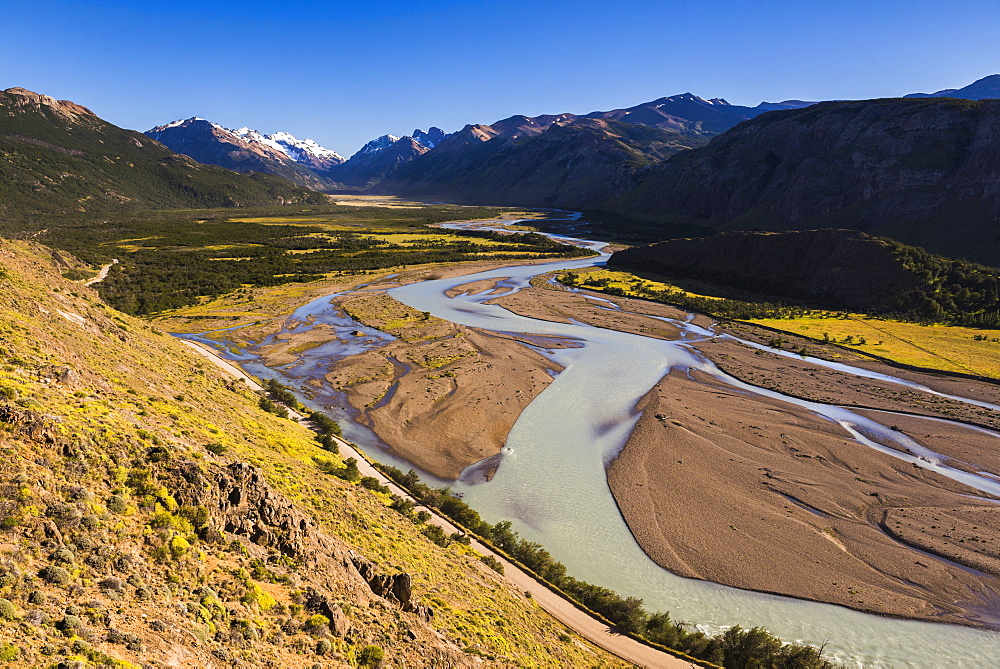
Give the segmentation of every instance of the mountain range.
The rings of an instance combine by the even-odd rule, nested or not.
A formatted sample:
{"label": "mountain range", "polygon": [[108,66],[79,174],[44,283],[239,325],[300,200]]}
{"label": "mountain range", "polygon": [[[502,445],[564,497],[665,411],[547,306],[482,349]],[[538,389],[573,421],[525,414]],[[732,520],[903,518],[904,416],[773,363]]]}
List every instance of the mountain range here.
{"label": "mountain range", "polygon": [[148,130],[145,134],[180,154],[186,155],[202,163],[215,165],[239,172],[256,172],[279,175],[300,186],[321,190],[335,185],[322,175],[331,167],[343,163],[344,159],[334,151],[322,147],[311,140],[299,140],[285,132],[266,135],[245,127],[234,131],[202,118],[194,117],[184,120],[180,120]]}
{"label": "mountain range", "polygon": [[975,101],[930,97],[823,103],[803,109],[769,113],[735,127],[704,147],[680,154],[639,174],[629,192],[602,205],[603,210],[636,221],[652,222],[652,237],[702,236],[720,231],[757,229],[780,231],[831,227],[850,228],[888,237],[940,253],[992,264],[1000,263],[1000,189],[1000,139],[995,130],[1000,124],[1000,100]]}
{"label": "mountain range", "polygon": [[[665,130],[665,135],[648,134],[648,142],[634,132],[622,132],[620,125],[605,138],[610,146],[625,143],[626,162],[632,165],[638,155],[640,164],[663,159],[677,150],[699,146],[704,140],[769,110],[800,108],[813,103],[794,100],[748,107],[733,105],[720,98],[708,100],[686,93],[623,108],[578,115],[568,113],[530,117],[519,114],[488,125],[472,125],[450,135],[435,126],[426,131],[415,129],[411,135],[402,137],[386,134],[368,142],[347,160],[309,140],[299,141],[286,132],[265,135],[247,128],[233,131],[201,118],[175,121],[145,132],[173,150],[203,162],[243,172],[263,172],[283,176],[302,186],[323,190],[333,188],[360,189],[364,188],[447,191],[452,198],[482,198],[484,189],[468,186],[489,177],[479,171],[507,173],[508,165],[492,162],[487,167],[476,164],[486,156],[498,153],[515,141],[544,134],[552,127],[577,124],[592,131],[586,135],[591,143],[596,129],[610,127],[585,121],[605,121]],[[475,151],[461,158],[463,179],[454,179],[455,168],[440,174],[433,166],[445,164],[438,153],[433,161],[418,160],[454,136],[460,136],[446,150],[453,160],[458,146],[473,148],[479,143],[499,139],[488,151]],[[508,186],[501,192],[486,193],[490,198],[529,197],[533,201],[562,201],[568,198],[542,190]],[[547,151],[558,151],[559,142],[569,139],[565,133],[557,133],[546,142]],[[586,201],[596,201],[617,190],[591,194]],[[412,160],[423,164],[419,169],[403,170]],[[560,155],[555,162],[573,162],[571,155]],[[531,161],[530,155],[512,159],[516,162]],[[567,147],[564,151],[572,153],[575,147]]]}
{"label": "mountain range", "polygon": [[317,203],[326,200],[321,194],[297,187],[284,179],[268,174],[242,175],[177,154],[139,132],[123,129],[104,121],[87,108],[69,101],[56,99],[21,88],[11,88],[0,92],[0,220],[24,220],[39,216],[143,208],[250,206],[286,203]]}
{"label": "mountain range", "polygon": [[934,93],[915,93],[903,96],[909,98],[936,97],[948,97],[973,100],[1000,99],[1000,74],[993,74],[978,80],[962,88],[941,90]]}
{"label": "mountain range", "polygon": [[[347,160],[311,140],[299,140],[286,131],[268,135],[246,128],[231,130],[197,117],[156,127],[142,135],[111,126],[82,107],[18,89],[8,90],[0,102],[13,111],[0,119],[0,141],[11,148],[5,155],[5,200],[0,206],[23,214],[53,204],[53,211],[86,210],[123,202],[128,206],[190,206],[196,202],[213,206],[280,201],[319,201],[323,196],[293,190],[276,176],[314,190],[348,190],[463,203],[555,207],[588,210],[599,220],[624,222],[615,231],[633,239],[657,239],[743,229],[796,230],[819,227],[848,227],[985,263],[1000,263],[1000,240],[994,230],[1000,207],[996,191],[998,142],[994,128],[998,103],[974,99],[997,91],[1000,75],[991,75],[966,87],[893,99],[818,103],[795,100],[746,107],[684,93],[629,107],[581,114],[515,115],[490,124],[474,124],[448,135],[435,127],[403,137],[385,135],[369,142]],[[205,163],[254,174],[238,179],[230,171],[216,170],[171,153],[168,148]],[[52,159],[32,162],[31,156],[43,154]]]}

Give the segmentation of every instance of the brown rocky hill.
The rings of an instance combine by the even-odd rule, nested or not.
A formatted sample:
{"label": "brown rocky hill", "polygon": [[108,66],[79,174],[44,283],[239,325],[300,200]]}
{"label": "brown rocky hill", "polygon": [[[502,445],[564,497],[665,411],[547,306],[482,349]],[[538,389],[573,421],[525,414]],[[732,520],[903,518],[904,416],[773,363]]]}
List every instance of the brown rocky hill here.
{"label": "brown rocky hill", "polygon": [[683,153],[641,174],[634,189],[603,206],[608,212],[655,223],[658,234],[666,237],[696,227],[706,232],[741,229],[796,230],[826,227],[851,228],[889,237],[939,253],[994,264],[1000,263],[1000,188],[1000,102],[921,98],[822,103],[805,109],[770,112],[736,126],[702,148]]}

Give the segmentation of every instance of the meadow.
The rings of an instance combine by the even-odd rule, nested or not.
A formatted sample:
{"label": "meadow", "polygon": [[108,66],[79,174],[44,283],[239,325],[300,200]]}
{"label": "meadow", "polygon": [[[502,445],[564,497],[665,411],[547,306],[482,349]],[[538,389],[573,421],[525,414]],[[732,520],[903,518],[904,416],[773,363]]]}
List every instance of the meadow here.
{"label": "meadow", "polygon": [[696,292],[681,288],[667,281],[641,277],[627,272],[602,270],[562,274],[563,283],[614,295],[655,300],[702,312],[717,317],[743,321],[815,340],[820,343],[835,344],[863,354],[881,357],[897,363],[929,369],[1000,379],[1000,331],[941,324],[923,324],[853,313],[814,309],[774,302],[737,299],[709,294],[711,287],[706,284]]}

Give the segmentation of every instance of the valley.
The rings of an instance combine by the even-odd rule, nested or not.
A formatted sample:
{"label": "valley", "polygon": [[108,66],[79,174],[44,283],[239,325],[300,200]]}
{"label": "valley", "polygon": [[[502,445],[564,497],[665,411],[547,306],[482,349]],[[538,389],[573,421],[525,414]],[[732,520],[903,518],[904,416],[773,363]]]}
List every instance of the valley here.
{"label": "valley", "polygon": [[[867,360],[859,367],[830,368],[823,355],[856,364],[839,349],[816,347],[810,358],[779,356],[739,331],[666,305],[613,296],[592,296],[554,284],[553,267],[460,265],[373,275],[359,284],[337,288],[333,299],[317,296],[291,316],[203,337],[253,373],[281,378],[315,406],[334,410],[347,436],[375,458],[404,469],[415,463],[431,481],[446,482],[490,522],[512,518],[520,535],[543,545],[575,575],[710,627],[732,623],[748,593],[704,584],[698,579],[837,604],[868,612],[994,628],[994,593],[1000,585],[991,557],[998,530],[987,522],[1000,487],[978,472],[997,472],[993,434],[919,419],[915,414],[993,427],[1000,394],[993,385],[906,372]],[[788,638],[826,640],[832,657],[895,665],[925,647],[940,654],[945,634],[967,637],[951,661],[965,664],[996,642],[995,634],[947,626],[928,628],[909,623],[751,595],[753,614],[740,624],[762,624]],[[594,259],[561,261],[556,267],[585,275]],[[955,525],[948,533],[910,520],[927,516]],[[972,404],[919,390],[917,384],[984,404]],[[886,633],[901,641],[891,649],[880,642]],[[169,321],[174,329],[185,322],[183,310]],[[823,402],[872,410],[828,409]],[[603,564],[628,565],[610,574]]]}
{"label": "valley", "polygon": [[15,87],[0,92],[0,499],[0,661],[26,666],[214,667],[615,666],[797,667],[988,666],[1000,655],[1000,270],[995,232],[997,81],[996,74],[965,87],[888,99],[736,105],[687,93],[586,113],[516,115],[447,132],[437,128],[377,136],[347,158],[315,141],[192,117],[138,132],[115,126],[82,105]]}

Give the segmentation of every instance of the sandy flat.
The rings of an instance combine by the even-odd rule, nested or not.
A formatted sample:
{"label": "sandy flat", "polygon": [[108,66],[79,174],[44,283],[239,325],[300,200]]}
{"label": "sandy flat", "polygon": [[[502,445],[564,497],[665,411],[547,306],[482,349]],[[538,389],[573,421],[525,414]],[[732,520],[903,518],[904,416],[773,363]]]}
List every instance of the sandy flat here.
{"label": "sandy flat", "polygon": [[609,482],[628,524],[644,549],[659,564],[679,574],[746,588],[835,603],[879,613],[963,623],[984,623],[983,613],[1000,587],[996,572],[977,574],[910,549],[909,545],[881,529],[886,518],[916,505],[923,509],[965,509],[962,515],[995,514],[995,505],[973,499],[974,490],[853,442],[840,427],[789,404],[734,391],[697,372],[692,377],[676,372],[665,378],[642,402],[643,416],[622,453],[609,470]]}

